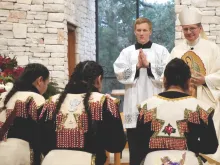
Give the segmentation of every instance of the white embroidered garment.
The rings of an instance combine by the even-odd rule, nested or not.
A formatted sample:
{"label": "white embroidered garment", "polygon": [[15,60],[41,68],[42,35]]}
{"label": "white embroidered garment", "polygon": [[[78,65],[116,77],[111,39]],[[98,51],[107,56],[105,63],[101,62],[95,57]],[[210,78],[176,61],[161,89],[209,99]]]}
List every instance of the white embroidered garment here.
{"label": "white embroidered garment", "polygon": [[[85,96],[85,92],[81,94],[67,94],[65,99],[61,106],[59,113],[56,116],[56,148],[84,148],[85,144],[85,133],[87,133],[89,128],[88,121],[88,117],[83,101]],[[93,92],[90,97],[89,100],[90,111],[92,120],[99,121],[103,120],[103,105],[104,101],[107,101],[107,110],[111,112],[112,116],[119,119],[118,106],[119,100],[115,98],[104,95],[97,92]],[[39,117],[40,120],[43,120],[44,116],[46,116],[46,120],[53,120],[53,114],[56,108],[56,103],[59,98],[59,94],[53,96],[45,103],[43,108]],[[52,138],[54,138],[53,136],[52,134]]]}
{"label": "white embroidered garment", "polygon": [[123,109],[125,119],[124,124],[124,128],[135,128],[136,126],[138,113],[137,104],[150,97],[162,91],[162,85],[160,79],[164,69],[166,62],[167,57],[168,58],[169,54],[168,50],[164,47],[160,45],[153,43],[150,49],[143,49],[144,54],[146,55],[147,59],[151,64],[151,70],[154,78],[148,76],[147,69],[142,67],[140,70],[139,77],[135,79],[136,69],[136,65],[138,62],[138,58],[139,50],[135,50],[135,45],[132,45],[122,50],[119,56],[113,65],[115,74],[117,78],[120,83],[125,84],[125,93]]}
{"label": "white embroidered garment", "polygon": [[[26,92],[20,91],[18,92],[17,92],[11,97],[6,106],[6,109],[8,110],[2,110],[4,111],[0,112],[0,129],[2,124],[3,125],[6,120],[8,116],[14,108],[16,104],[17,105],[18,105],[17,111],[18,111],[16,115],[18,117],[22,117],[26,118],[28,114],[22,109],[26,108],[18,104],[24,104],[31,99],[33,100],[31,105],[35,106],[31,109],[29,110],[33,110],[36,112],[29,112],[31,116],[34,120],[37,120],[37,108],[42,105],[45,101],[44,97],[36,93],[32,92]],[[2,108],[4,105],[4,101],[6,96],[8,92],[5,92],[1,94],[0,101],[0,107]]]}
{"label": "white embroidered garment", "polygon": [[185,132],[188,132],[187,122],[195,123],[196,124],[200,124],[200,118],[206,123],[208,122],[208,116],[214,109],[209,107],[208,105],[198,100],[191,96],[188,96],[180,98],[168,99],[164,97],[160,96],[153,96],[153,97],[141,103],[140,108],[140,119],[143,118],[143,123],[151,122],[151,130],[156,132],[151,136],[149,144],[149,148],[154,149],[159,148],[170,149],[183,150],[187,149],[187,144],[186,139],[184,135]]}
{"label": "white embroidered garment", "polygon": [[[220,143],[220,89],[220,51],[219,46],[214,43],[204,39],[200,38],[195,46],[193,46],[193,50],[190,51],[192,51],[198,56],[199,56],[202,62],[206,72],[205,81],[207,85],[207,87],[203,85],[197,87],[197,98],[200,100],[205,102],[214,108],[215,108],[215,113],[213,118],[215,127],[219,141]],[[172,59],[176,57],[181,58],[186,52],[190,50],[190,46],[188,45],[186,39],[182,44],[178,45],[172,50],[170,58]],[[213,154],[213,159],[220,161],[220,147],[214,156]],[[195,63],[197,66],[196,62]]]}
{"label": "white embroidered garment", "polygon": [[[140,139],[143,145],[143,149],[146,154],[148,154],[156,150],[184,150],[189,150],[196,153],[214,153],[218,146],[218,142],[213,122],[212,117],[214,109],[207,104],[191,96],[185,94],[171,91],[173,92],[164,92],[157,96],[153,96],[153,97],[141,103],[140,108],[140,114],[138,120],[138,125],[141,130],[142,128],[142,136]],[[174,98],[171,96],[182,96],[180,97]],[[169,98],[163,96],[169,96]],[[168,154],[168,151],[164,154]],[[151,161],[150,157],[148,161]]]}
{"label": "white embroidered garment", "polygon": [[[30,130],[36,131],[35,127],[28,129],[28,126],[24,128],[22,126],[30,124],[32,120],[35,121],[37,120],[37,110],[45,101],[44,97],[36,93],[32,92],[24,92],[19,91],[14,94],[10,99],[6,105],[6,109],[0,112],[0,131],[2,131],[3,139],[0,143],[0,165],[30,165],[33,161],[33,153],[31,155],[29,142],[35,145],[35,141],[34,137],[31,141],[26,141],[29,140],[25,137],[29,137],[34,134]],[[0,107],[2,108],[4,104],[4,100],[7,93],[7,91],[1,95]],[[15,118],[19,118],[15,123],[13,123]],[[12,134],[9,138],[8,135],[9,131]],[[8,124],[8,118],[12,123]],[[27,118],[32,119],[30,120],[25,120]],[[13,129],[11,129],[11,125],[13,125]],[[5,125],[9,127],[4,128]],[[14,138],[18,136],[20,138]],[[10,119],[14,118],[13,120]],[[23,119],[26,121],[21,120]]]}

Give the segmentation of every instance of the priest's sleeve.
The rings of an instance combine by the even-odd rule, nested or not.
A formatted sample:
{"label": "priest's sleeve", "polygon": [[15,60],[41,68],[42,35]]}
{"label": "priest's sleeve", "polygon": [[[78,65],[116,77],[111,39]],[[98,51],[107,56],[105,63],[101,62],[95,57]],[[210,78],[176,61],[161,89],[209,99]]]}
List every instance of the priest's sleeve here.
{"label": "priest's sleeve", "polygon": [[114,63],[113,66],[115,74],[119,82],[123,84],[133,84],[135,80],[136,71],[137,71],[136,67],[137,61],[135,60],[131,60],[129,56],[131,56],[131,53],[127,52],[126,53],[123,49],[119,56]]}

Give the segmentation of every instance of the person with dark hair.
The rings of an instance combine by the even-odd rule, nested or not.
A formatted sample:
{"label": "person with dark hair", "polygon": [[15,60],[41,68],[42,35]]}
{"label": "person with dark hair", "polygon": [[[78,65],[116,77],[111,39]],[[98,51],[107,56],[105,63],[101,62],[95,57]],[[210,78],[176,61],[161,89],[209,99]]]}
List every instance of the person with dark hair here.
{"label": "person with dark hair", "polygon": [[42,95],[47,90],[47,86],[49,82],[49,73],[48,69],[44,66],[37,63],[28,64],[21,75],[14,83],[12,89],[8,92],[2,93],[0,103],[0,165],[29,165],[32,163],[36,164],[40,164],[39,160],[38,139],[38,135],[37,116],[38,108],[46,101]]}
{"label": "person with dark hair", "polygon": [[144,165],[160,165],[162,164],[161,160],[165,160],[165,158],[170,161],[182,162],[182,164],[191,165],[199,165],[203,163],[198,153],[209,154],[215,153],[218,147],[218,141],[214,126],[213,119],[214,109],[210,106],[194,97],[189,95],[189,91],[191,76],[191,72],[189,66],[181,59],[175,58],[168,63],[164,72],[164,83],[165,91],[142,102],[139,107],[140,113],[138,118],[137,127],[140,131],[140,141],[143,145],[140,149],[143,153],[144,157],[146,157]]}
{"label": "person with dark hair", "polygon": [[[179,20],[181,25],[185,40],[181,43],[174,47],[171,53],[170,60],[176,57],[182,59],[191,67],[192,77],[192,95],[198,99],[206,103],[211,106],[215,109],[215,113],[213,118],[215,127],[219,141],[220,143],[220,81],[220,51],[219,47],[215,42],[209,41],[205,35],[202,25],[202,12],[198,9],[194,7],[190,6],[188,7],[184,7],[179,14]],[[207,155],[212,159],[216,161],[220,162],[220,146],[216,153],[212,155]]]}
{"label": "person with dark hair", "polygon": [[168,50],[163,46],[150,41],[150,37],[152,33],[152,23],[149,19],[145,18],[138,18],[134,24],[134,33],[138,42],[133,45],[129,46],[123,49],[113,65],[115,74],[119,82],[125,85],[125,90],[123,110],[124,120],[124,127],[126,127],[129,150],[130,161],[130,165],[137,165],[141,161],[139,155],[138,145],[142,145],[138,141],[136,125],[138,113],[137,105],[141,102],[150,97],[162,91],[162,84],[160,80],[162,74],[164,70],[166,63],[166,59],[168,58],[169,54]]}
{"label": "person with dark hair", "polygon": [[[114,153],[120,152],[123,150],[126,141],[118,107],[119,101],[116,99],[101,93],[103,74],[103,68],[97,63],[93,61],[85,61],[79,63],[76,67],[70,79],[62,93],[51,97],[45,104],[43,108],[39,113],[39,118],[41,133],[41,149],[44,155],[46,156],[42,164],[44,165],[63,164],[68,165],[91,164],[91,161],[95,161],[95,165],[103,165],[106,160],[105,150]],[[91,159],[93,154],[97,159]]]}

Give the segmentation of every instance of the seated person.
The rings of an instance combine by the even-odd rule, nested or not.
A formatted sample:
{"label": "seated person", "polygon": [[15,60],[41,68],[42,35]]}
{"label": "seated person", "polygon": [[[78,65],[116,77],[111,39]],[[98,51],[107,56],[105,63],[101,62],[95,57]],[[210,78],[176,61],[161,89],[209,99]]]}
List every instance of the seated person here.
{"label": "seated person", "polygon": [[214,109],[197,99],[189,95],[189,90],[191,74],[190,69],[186,63],[181,59],[175,58],[167,64],[164,74],[164,83],[165,91],[142,102],[140,106],[140,112],[137,125],[140,130],[139,139],[143,145],[140,149],[145,156],[147,155],[145,161],[145,165],[179,164],[190,165],[199,165],[202,161],[198,154],[200,153],[207,154],[211,154],[216,152],[218,146],[218,142],[212,118],[214,113]]}
{"label": "seated person", "polygon": [[[114,153],[120,152],[123,150],[126,141],[121,119],[118,108],[119,104],[118,100],[107,95],[101,93],[103,73],[103,69],[100,65],[93,61],[86,61],[78,63],[67,85],[62,93],[51,97],[45,104],[43,108],[39,113],[40,130],[41,138],[41,150],[46,157],[42,164],[44,165],[63,164],[68,165],[68,164],[72,165],[86,164],[88,156],[84,153],[84,157],[82,152],[75,152],[78,151],[82,151],[96,155],[95,161],[96,165],[103,165],[106,160],[105,150]],[[77,160],[75,155],[79,155]],[[91,164],[91,162],[87,162],[87,164]]]}
{"label": "seated person", "polygon": [[47,89],[49,81],[49,72],[47,68],[40,64],[34,63],[32,64],[28,64],[21,75],[14,83],[12,89],[8,92],[2,93],[0,103],[0,165],[29,165],[32,163],[39,165],[40,163],[38,146],[39,146],[38,142],[37,109],[46,101],[42,95]]}

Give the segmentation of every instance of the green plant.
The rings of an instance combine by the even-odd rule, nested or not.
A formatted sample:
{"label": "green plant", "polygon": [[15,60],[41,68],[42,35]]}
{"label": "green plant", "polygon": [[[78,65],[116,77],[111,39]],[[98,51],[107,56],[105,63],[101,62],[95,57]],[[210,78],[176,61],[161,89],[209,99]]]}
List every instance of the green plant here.
{"label": "green plant", "polygon": [[52,96],[61,92],[59,90],[58,84],[54,82],[50,82],[48,85],[47,91],[43,94],[44,98],[47,99]]}

